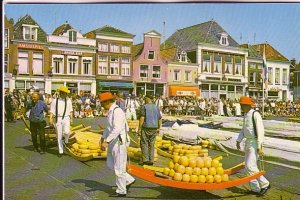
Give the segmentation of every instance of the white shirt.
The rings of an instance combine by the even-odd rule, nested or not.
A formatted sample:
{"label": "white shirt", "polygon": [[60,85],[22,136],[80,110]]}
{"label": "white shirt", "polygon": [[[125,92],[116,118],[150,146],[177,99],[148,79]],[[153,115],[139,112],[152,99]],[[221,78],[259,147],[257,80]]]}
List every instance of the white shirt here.
{"label": "white shirt", "polygon": [[113,103],[108,112],[107,118],[108,122],[103,132],[102,138],[105,139],[109,143],[114,140],[118,138],[119,135],[126,134],[129,130],[125,114],[122,109],[117,106],[116,103]]}
{"label": "white shirt", "polygon": [[[65,106],[65,100],[60,98],[58,99],[58,111],[57,115],[58,117],[62,117],[64,112]],[[70,116],[70,113],[74,111],[73,110],[71,99],[67,98],[66,101],[67,104],[66,109],[65,116]],[[55,99],[53,99],[52,103],[51,101],[51,106],[50,111],[55,117],[56,115],[56,102],[57,100]]]}
{"label": "white shirt", "polygon": [[156,99],[155,102],[155,104],[158,108],[163,107],[163,100],[161,99]]}
{"label": "white shirt", "polygon": [[[243,129],[241,131],[237,139],[238,142],[241,142],[244,138],[254,140],[252,139],[256,139],[256,137],[254,132],[254,128],[252,120],[252,116],[254,111],[252,108],[248,113],[245,114],[244,119]],[[256,124],[258,148],[259,147],[261,148],[263,143],[264,137],[264,127],[263,122],[261,116],[257,111],[254,115],[254,120]]]}
{"label": "white shirt", "polygon": [[127,98],[125,101],[125,108],[138,108],[140,106],[138,102],[136,101],[138,100]]}

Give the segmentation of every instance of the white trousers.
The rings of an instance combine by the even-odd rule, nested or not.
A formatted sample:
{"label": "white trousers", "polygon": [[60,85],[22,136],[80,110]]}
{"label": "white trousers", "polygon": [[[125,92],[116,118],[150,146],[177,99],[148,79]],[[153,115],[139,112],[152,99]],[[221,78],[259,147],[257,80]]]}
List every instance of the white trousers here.
{"label": "white trousers", "polygon": [[[257,165],[258,157],[257,146],[257,141],[252,139],[247,139],[245,143],[245,166],[246,174],[248,175],[252,175],[259,172],[259,170]],[[249,184],[252,191],[256,192],[260,192],[261,189],[269,186],[269,181],[263,176],[261,176],[256,179],[251,180]]]}
{"label": "white trousers", "polygon": [[68,143],[69,136],[70,130],[70,118],[69,116],[65,116],[63,120],[62,117],[58,117],[57,120],[56,126],[57,132],[57,137],[59,152],[61,155],[63,152],[63,148],[64,150],[63,143],[63,135],[65,139],[65,143]]}
{"label": "white trousers", "polygon": [[126,119],[129,120],[137,120],[136,109],[134,108],[130,108],[126,109],[126,114],[125,112],[126,116]]}
{"label": "white trousers", "polygon": [[113,170],[116,176],[116,182],[117,188],[116,192],[120,194],[127,194],[126,185],[130,184],[135,180],[131,175],[127,173],[126,169],[127,157],[127,147],[124,141],[126,141],[125,134],[122,137],[123,144],[120,144],[118,139],[115,139],[117,140],[111,142],[108,147],[107,158],[107,165],[109,169]]}

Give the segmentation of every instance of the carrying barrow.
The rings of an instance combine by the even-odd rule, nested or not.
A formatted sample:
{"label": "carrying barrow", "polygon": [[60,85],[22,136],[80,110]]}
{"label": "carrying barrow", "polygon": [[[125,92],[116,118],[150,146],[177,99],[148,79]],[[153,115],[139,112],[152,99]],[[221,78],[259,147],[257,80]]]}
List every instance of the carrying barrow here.
{"label": "carrying barrow", "polygon": [[[266,173],[265,171],[261,171],[253,175],[235,179],[236,180],[230,180],[226,182],[216,183],[194,183],[178,181],[168,179],[160,177],[158,177],[156,172],[154,171],[161,171],[153,168],[155,168],[156,167],[148,166],[140,167],[135,165],[129,164],[127,166],[127,170],[130,174],[139,178],[146,181],[160,185],[169,187],[190,190],[213,190],[224,189],[233,187],[247,183],[252,180],[257,178],[262,175]],[[244,163],[242,163],[232,168],[228,169],[223,173],[230,175],[233,174],[243,168],[244,168]]]}

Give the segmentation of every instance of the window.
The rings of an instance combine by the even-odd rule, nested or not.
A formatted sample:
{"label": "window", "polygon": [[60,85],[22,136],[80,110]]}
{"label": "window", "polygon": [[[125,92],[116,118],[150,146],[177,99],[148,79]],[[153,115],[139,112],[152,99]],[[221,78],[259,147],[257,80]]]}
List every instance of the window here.
{"label": "window", "polygon": [[234,86],[232,85],[228,85],[228,91],[234,91]]}
{"label": "window", "polygon": [[43,74],[43,54],[41,53],[33,53],[33,67],[32,65],[33,74]]}
{"label": "window", "polygon": [[131,53],[130,48],[129,46],[122,46],[121,50],[123,54],[124,53]]}
{"label": "window", "polygon": [[177,56],[179,61],[180,62],[188,62],[187,57],[187,53],[184,51],[180,52],[179,51]]}
{"label": "window", "polygon": [[108,63],[107,60],[107,56],[99,56],[98,61],[98,74],[107,74]]}
{"label": "window", "polygon": [[221,34],[221,39],[220,37],[219,44],[220,44],[224,46],[228,46],[229,45],[228,38],[228,34],[224,32],[224,33]]}
{"label": "window", "polygon": [[256,64],[255,63],[251,63],[249,64],[250,68],[251,69],[256,69]]}
{"label": "window", "polygon": [[203,72],[211,72],[211,63],[210,58],[211,60],[210,55],[206,54],[204,54],[203,57],[203,67],[202,68]]}
{"label": "window", "polygon": [[53,59],[52,63],[53,69],[53,73],[58,74],[63,74],[64,64],[64,56],[60,55],[53,55]]}
{"label": "window", "polygon": [[209,85],[207,84],[202,84],[201,86],[201,90],[208,91],[209,89]]}
{"label": "window", "polygon": [[191,82],[192,78],[192,72],[190,71],[185,71],[185,82]]}
{"label": "window", "polygon": [[215,55],[214,58],[214,68],[213,72],[216,73],[221,73],[222,67],[222,60],[221,56],[217,55]]}
{"label": "window", "polygon": [[38,27],[34,26],[23,26],[23,36],[24,40],[32,40],[36,41],[37,39],[37,33]]}
{"label": "window", "polygon": [[119,59],[116,57],[111,57],[110,62],[110,74],[113,75],[119,75]]}
{"label": "window", "polygon": [[149,51],[148,54],[148,59],[149,59],[153,60],[154,58],[154,51]]}
{"label": "window", "polygon": [[214,91],[218,91],[219,88],[218,85],[212,84],[211,86],[211,90]]}
{"label": "window", "polygon": [[78,57],[72,56],[73,57],[68,57],[68,74],[78,74]]}
{"label": "window", "polygon": [[228,56],[225,58],[225,73],[230,74],[234,73],[233,72],[232,57]]}
{"label": "window", "polygon": [[108,44],[106,43],[98,43],[98,50],[104,52],[108,52]]}
{"label": "window", "polygon": [[126,76],[130,76],[130,58],[122,58],[121,69],[121,75]]}
{"label": "window", "polygon": [[273,68],[269,67],[268,70],[268,80],[269,84],[273,84]]}
{"label": "window", "polygon": [[140,65],[140,78],[147,78],[148,76],[148,65]]}
{"label": "window", "polygon": [[174,81],[180,81],[180,70],[174,70]]}
{"label": "window", "polygon": [[28,56],[28,54],[30,53],[21,51],[19,52],[18,53],[18,61],[19,67],[18,72],[21,74],[27,73],[26,74],[29,72]]}
{"label": "window", "polygon": [[114,52],[119,53],[120,52],[119,47],[118,45],[112,44],[110,46],[110,52]]}
{"label": "window", "polygon": [[236,57],[235,60],[235,74],[238,75],[242,75],[242,59],[238,57]]}
{"label": "window", "polygon": [[283,69],[282,80],[282,84],[286,85],[287,83],[287,69]]}
{"label": "window", "polygon": [[83,62],[82,67],[83,65],[82,74],[87,75],[91,75],[91,70],[92,72],[91,68],[92,62],[92,58],[90,57],[83,57],[82,60],[82,64]]}
{"label": "window", "polygon": [[250,74],[250,78],[249,79],[251,84],[254,84],[255,83],[256,73],[257,72],[251,72]]}
{"label": "window", "polygon": [[77,32],[75,31],[69,31],[69,41],[72,42],[76,42],[77,40]]}
{"label": "window", "polygon": [[258,69],[262,69],[262,64],[258,64],[257,67]]}
{"label": "window", "polygon": [[4,46],[5,48],[9,48],[9,29],[5,29],[4,38]]}
{"label": "window", "polygon": [[161,78],[161,67],[159,66],[153,66],[153,73],[152,77],[155,78],[159,78],[157,79]]}
{"label": "window", "polygon": [[275,84],[278,85],[280,84],[280,68],[276,68],[275,71]]}
{"label": "window", "polygon": [[4,63],[4,72],[7,73],[8,72],[9,60],[9,55],[7,54],[5,54]]}

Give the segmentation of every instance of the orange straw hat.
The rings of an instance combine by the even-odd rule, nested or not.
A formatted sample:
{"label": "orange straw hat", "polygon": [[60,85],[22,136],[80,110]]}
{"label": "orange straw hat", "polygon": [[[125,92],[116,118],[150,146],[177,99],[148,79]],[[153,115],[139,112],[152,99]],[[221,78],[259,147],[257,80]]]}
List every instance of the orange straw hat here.
{"label": "orange straw hat", "polygon": [[106,93],[101,93],[98,95],[100,102],[107,101],[108,100],[115,99],[115,98],[112,94],[111,92],[104,92]]}
{"label": "orange straw hat", "polygon": [[241,96],[240,99],[240,104],[247,105],[253,105],[253,103],[254,103],[252,98],[245,96]]}

